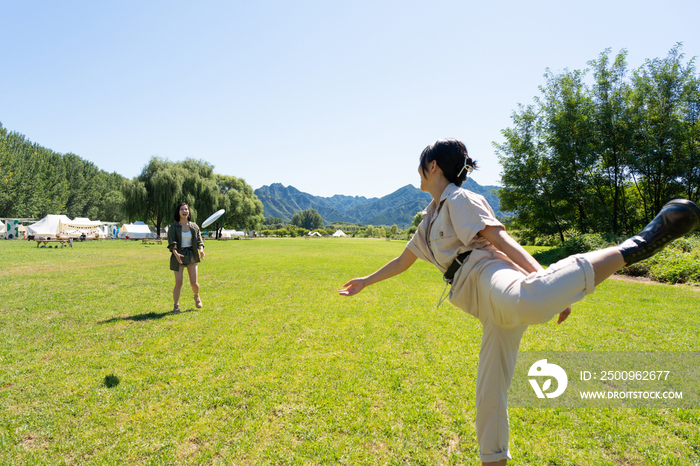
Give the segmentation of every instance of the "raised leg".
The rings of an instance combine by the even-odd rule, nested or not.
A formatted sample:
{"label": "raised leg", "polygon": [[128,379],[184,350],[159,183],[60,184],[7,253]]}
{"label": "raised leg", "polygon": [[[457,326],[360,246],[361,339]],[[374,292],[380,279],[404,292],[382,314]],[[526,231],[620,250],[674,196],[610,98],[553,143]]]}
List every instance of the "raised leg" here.
{"label": "raised leg", "polygon": [[596,286],[626,265],[621,252],[616,246],[608,248],[583,254],[581,255],[590,262],[593,268],[594,274],[594,283]]}

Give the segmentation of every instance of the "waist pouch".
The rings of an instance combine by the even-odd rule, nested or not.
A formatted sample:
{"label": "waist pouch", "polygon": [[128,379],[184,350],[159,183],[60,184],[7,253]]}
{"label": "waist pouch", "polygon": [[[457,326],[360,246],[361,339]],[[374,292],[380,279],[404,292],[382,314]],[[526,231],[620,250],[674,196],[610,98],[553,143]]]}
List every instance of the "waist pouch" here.
{"label": "waist pouch", "polygon": [[459,269],[468,259],[472,251],[467,251],[457,256],[453,261],[444,274],[444,279],[447,283],[451,284],[455,274]]}

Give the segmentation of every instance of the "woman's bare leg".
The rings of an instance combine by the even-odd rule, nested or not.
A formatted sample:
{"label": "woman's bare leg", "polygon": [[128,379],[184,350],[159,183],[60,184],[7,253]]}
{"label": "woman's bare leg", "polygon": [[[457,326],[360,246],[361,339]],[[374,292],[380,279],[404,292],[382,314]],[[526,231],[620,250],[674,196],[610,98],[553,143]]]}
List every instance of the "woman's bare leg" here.
{"label": "woman's bare leg", "polygon": [[195,297],[199,295],[199,290],[200,288],[198,282],[198,274],[197,263],[187,265],[189,280]]}
{"label": "woman's bare leg", "polygon": [[625,266],[625,262],[621,252],[616,246],[604,249],[595,251],[583,254],[583,255],[591,264],[594,270],[595,277],[594,281],[596,286],[616,272]]}
{"label": "woman's bare leg", "polygon": [[173,290],[174,307],[177,307],[179,305],[179,301],[181,290],[183,283],[183,278],[184,266],[180,265],[179,270],[174,272],[175,280],[175,286]]}

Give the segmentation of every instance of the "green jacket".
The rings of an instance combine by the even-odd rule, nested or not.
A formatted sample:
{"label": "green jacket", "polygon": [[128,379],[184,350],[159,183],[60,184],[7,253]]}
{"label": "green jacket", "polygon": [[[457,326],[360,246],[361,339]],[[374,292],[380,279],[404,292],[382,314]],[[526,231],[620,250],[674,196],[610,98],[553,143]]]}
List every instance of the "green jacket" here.
{"label": "green jacket", "polygon": [[[179,253],[182,248],[182,226],[178,221],[169,226],[168,235],[168,241],[167,248],[172,252],[175,248]],[[199,248],[205,245],[198,226],[194,222],[189,222],[189,226],[192,233],[192,249],[195,262],[200,262]],[[180,265],[173,253],[171,254],[170,261],[170,269],[178,272]]]}

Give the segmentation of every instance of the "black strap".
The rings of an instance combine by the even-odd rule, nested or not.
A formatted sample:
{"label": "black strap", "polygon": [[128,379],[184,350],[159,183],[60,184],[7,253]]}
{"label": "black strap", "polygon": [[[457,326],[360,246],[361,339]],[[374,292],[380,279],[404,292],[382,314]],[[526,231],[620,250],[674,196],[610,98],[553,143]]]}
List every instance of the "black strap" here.
{"label": "black strap", "polygon": [[466,261],[470,255],[472,251],[467,251],[457,256],[444,274],[444,278],[446,282],[451,283],[457,271]]}

